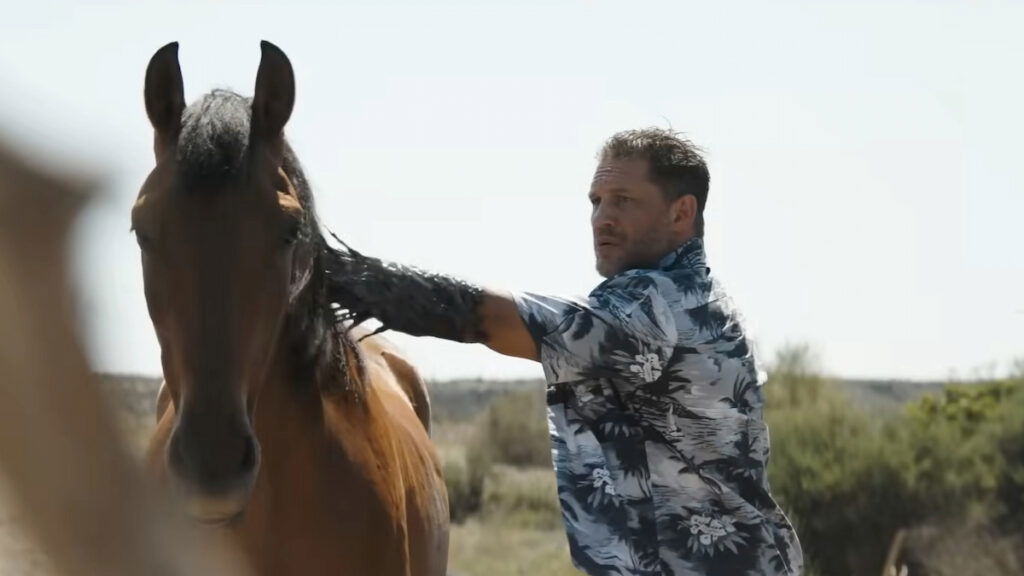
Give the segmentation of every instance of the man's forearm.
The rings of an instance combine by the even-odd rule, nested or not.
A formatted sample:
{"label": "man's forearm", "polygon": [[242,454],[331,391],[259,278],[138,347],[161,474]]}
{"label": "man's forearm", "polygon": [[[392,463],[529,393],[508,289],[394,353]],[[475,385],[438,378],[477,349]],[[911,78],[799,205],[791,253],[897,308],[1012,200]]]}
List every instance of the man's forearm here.
{"label": "man's forearm", "polygon": [[339,318],[358,324],[373,317],[382,323],[382,330],[391,329],[417,336],[430,336],[466,343],[482,343],[502,354],[536,361],[540,357],[536,345],[519,314],[514,298],[508,292],[488,290],[457,278],[384,261],[361,254],[345,246],[340,251],[326,246],[324,255],[327,278],[328,301],[339,306]]}
{"label": "man's forearm", "polygon": [[487,342],[487,336],[479,313],[484,292],[481,287],[446,275],[429,272],[363,255],[349,248],[338,250],[327,247],[324,252],[329,301],[338,305],[340,316],[357,324],[371,317],[381,321],[383,329],[391,329],[417,336],[431,336],[461,342]]}

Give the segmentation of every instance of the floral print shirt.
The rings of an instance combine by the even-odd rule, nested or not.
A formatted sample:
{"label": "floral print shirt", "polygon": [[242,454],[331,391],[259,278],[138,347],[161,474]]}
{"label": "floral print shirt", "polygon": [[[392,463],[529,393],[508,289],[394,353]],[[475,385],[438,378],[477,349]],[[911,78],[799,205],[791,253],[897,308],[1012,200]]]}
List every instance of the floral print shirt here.
{"label": "floral print shirt", "polygon": [[770,443],[762,412],[764,374],[759,370],[743,329],[741,317],[707,266],[702,239],[694,238],[666,256],[656,269],[632,269],[603,281],[584,301],[525,293],[515,294],[517,306],[538,347],[548,386],[548,421],[560,503],[574,564],[589,575],[800,575],[803,555],[794,529],[771,496],[766,471]]}

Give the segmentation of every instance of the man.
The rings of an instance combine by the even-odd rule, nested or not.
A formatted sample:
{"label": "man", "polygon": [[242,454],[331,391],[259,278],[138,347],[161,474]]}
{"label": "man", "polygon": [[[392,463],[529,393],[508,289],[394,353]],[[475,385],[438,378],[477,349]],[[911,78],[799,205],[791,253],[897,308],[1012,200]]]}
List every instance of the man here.
{"label": "man", "polygon": [[559,498],[574,564],[590,575],[795,575],[802,570],[802,553],[794,530],[771,496],[766,476],[769,442],[762,414],[762,377],[744,332],[741,317],[707,266],[703,244],[703,214],[709,187],[709,171],[696,147],[670,130],[648,129],[617,133],[604,145],[589,193],[597,270],[606,279],[582,301],[480,288],[448,277],[380,261],[349,250],[328,252],[329,274],[338,280],[331,296],[357,322],[373,316],[386,328],[466,342],[481,342],[501,353],[542,362],[548,385],[548,414]]}

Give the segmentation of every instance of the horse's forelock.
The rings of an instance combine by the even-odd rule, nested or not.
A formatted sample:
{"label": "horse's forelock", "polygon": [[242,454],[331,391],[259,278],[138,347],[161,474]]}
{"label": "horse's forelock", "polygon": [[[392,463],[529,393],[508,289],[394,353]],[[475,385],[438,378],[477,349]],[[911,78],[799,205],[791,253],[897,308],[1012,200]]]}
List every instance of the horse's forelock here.
{"label": "horse's forelock", "polygon": [[251,120],[251,100],[228,90],[214,90],[187,107],[182,116],[182,125],[177,148],[177,167],[184,189],[210,189],[225,184],[242,175],[249,147]]}

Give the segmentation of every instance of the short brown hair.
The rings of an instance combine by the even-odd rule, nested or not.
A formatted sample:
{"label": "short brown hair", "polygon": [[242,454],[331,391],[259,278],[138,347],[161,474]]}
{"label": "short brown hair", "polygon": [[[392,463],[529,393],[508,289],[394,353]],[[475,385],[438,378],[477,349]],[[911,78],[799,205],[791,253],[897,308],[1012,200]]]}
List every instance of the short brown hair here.
{"label": "short brown hair", "polygon": [[704,236],[704,221],[703,214],[709,190],[710,176],[701,149],[679,133],[671,130],[652,127],[619,132],[607,140],[600,153],[600,159],[620,159],[645,158],[649,161],[648,178],[662,190],[668,200],[672,201],[686,195],[694,196],[697,203],[697,213],[695,221],[695,231],[698,236]]}

